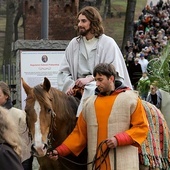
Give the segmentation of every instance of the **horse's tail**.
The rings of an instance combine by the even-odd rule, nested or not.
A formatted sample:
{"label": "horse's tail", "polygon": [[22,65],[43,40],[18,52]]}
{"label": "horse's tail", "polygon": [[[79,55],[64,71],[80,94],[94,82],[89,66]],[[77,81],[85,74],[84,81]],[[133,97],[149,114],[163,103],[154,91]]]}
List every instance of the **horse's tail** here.
{"label": "horse's tail", "polygon": [[139,151],[139,158],[140,164],[153,168],[168,169],[168,168],[170,164],[170,147],[169,149],[170,143],[170,138],[169,129],[163,115],[158,108],[157,108],[152,104],[148,102],[144,101],[143,100],[143,105],[145,109],[149,125],[149,131],[146,140],[142,143],[141,148]]}

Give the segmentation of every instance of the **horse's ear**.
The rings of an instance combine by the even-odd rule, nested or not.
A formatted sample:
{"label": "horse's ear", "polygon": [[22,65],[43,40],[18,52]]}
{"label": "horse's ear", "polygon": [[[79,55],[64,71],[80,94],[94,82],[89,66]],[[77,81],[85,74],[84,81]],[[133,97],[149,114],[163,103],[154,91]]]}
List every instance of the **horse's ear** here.
{"label": "horse's ear", "polygon": [[44,77],[43,88],[45,90],[48,92],[51,87],[51,84],[48,78]]}
{"label": "horse's ear", "polygon": [[25,79],[21,78],[23,89],[24,87],[25,92],[27,95],[27,97],[29,93],[31,89],[31,87],[23,80]]}

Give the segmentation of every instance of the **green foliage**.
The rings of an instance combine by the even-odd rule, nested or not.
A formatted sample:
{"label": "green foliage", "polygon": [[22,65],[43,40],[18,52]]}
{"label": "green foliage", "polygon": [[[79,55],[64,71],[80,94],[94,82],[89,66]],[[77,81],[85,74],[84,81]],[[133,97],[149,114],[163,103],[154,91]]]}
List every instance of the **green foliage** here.
{"label": "green foliage", "polygon": [[152,82],[156,81],[158,86],[158,87],[167,92],[170,92],[170,41],[167,46],[163,48],[161,55],[159,57],[155,56],[155,58],[151,59],[149,63],[148,68],[149,78],[151,81]]}
{"label": "green foliage", "polygon": [[148,94],[148,92],[150,88],[150,79],[149,78],[147,79],[140,79],[138,82],[137,88],[139,92],[139,93],[142,97],[142,94]]}

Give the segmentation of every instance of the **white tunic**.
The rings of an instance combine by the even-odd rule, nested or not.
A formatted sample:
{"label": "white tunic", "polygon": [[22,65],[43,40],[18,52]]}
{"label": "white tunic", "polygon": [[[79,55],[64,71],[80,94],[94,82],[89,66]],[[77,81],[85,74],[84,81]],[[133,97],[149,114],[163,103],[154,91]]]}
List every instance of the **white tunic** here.
{"label": "white tunic", "polygon": [[[118,79],[125,83],[124,84],[132,89],[132,87],[127,70],[123,56],[118,46],[114,40],[114,39],[104,34],[103,34],[99,37],[98,41],[93,47],[89,53],[89,55],[87,58],[87,51],[84,43],[83,38],[78,39],[77,37],[73,38],[66,49],[65,53],[65,57],[64,57],[59,69],[59,72],[57,77],[58,89],[65,92],[67,91],[69,87],[73,87],[75,83],[75,82],[80,76],[80,71],[83,70],[84,66],[88,67],[89,73],[87,74],[91,75],[93,74],[93,70],[96,65],[100,63],[106,63],[113,64],[117,73],[118,73]],[[94,90],[96,87],[95,82],[91,82],[86,85],[84,91],[82,98],[83,99],[93,94],[94,94]],[[86,77],[87,73],[82,72],[82,76],[80,77]],[[81,102],[80,104],[78,112],[79,114],[81,110]],[[81,60],[81,66],[79,62],[83,57],[84,59],[85,60]]]}

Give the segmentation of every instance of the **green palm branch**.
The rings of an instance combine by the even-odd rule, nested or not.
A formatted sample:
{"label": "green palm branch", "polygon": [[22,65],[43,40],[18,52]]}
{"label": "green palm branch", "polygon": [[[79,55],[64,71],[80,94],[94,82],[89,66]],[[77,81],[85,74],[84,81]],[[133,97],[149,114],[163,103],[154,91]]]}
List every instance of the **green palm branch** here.
{"label": "green palm branch", "polygon": [[159,57],[155,56],[154,58],[149,61],[148,68],[148,75],[151,82],[152,82],[156,81],[159,88],[160,88],[165,91],[170,93],[170,42],[168,42],[167,46],[163,49],[160,56]]}

